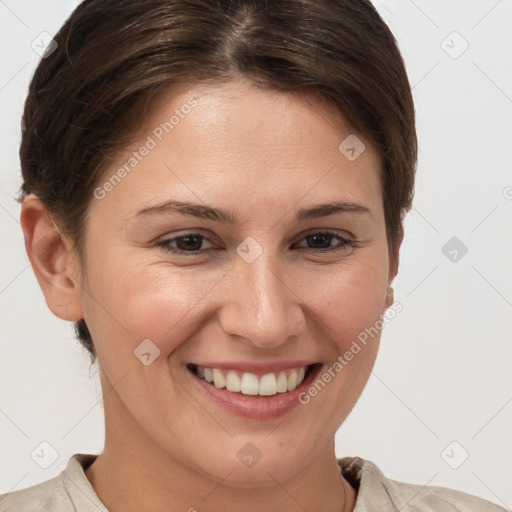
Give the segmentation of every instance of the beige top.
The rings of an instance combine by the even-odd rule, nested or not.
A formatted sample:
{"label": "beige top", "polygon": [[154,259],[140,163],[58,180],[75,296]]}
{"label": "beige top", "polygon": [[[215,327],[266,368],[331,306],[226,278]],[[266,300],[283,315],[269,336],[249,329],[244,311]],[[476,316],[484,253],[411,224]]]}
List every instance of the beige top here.
{"label": "beige top", "polygon": [[[374,463],[368,460],[364,460],[358,457],[346,457],[338,460],[341,472],[346,479],[358,492],[354,512],[507,512],[506,509],[480,498],[461,492],[440,487],[415,485],[396,481],[386,478]],[[83,471],[96,459],[97,455],[83,454],[74,454],[69,460],[67,466],[58,476],[45,482],[0,496],[0,512],[109,512],[98,497]]]}

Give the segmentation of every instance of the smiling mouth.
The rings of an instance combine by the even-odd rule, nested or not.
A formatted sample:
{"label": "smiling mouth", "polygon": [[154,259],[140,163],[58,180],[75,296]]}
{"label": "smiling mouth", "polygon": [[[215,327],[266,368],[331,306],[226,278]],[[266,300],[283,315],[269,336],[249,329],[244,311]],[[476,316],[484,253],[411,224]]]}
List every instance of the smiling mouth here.
{"label": "smiling mouth", "polygon": [[295,390],[310,374],[318,364],[313,364],[306,366],[288,369],[261,375],[257,375],[249,372],[244,372],[234,369],[229,369],[207,368],[194,364],[190,364],[186,366],[196,377],[203,380],[216,388],[223,389],[235,394],[258,396],[273,396],[277,394],[284,394]]}

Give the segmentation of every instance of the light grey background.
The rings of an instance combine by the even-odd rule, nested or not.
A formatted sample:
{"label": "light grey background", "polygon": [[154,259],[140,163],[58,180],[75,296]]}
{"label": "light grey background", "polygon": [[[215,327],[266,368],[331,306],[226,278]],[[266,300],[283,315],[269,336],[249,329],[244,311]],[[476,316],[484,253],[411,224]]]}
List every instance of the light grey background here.
{"label": "light grey background", "polygon": [[[420,146],[420,158],[414,206],[407,219],[398,277],[395,281],[395,298],[404,308],[384,330],[378,361],[363,396],[337,435],[338,456],[357,455],[374,461],[389,477],[414,483],[451,487],[487,498],[510,509],[512,505],[512,347],[512,158],[510,154],[512,143],[512,0],[380,0],[375,3],[399,41],[414,89]],[[20,182],[18,151],[20,136],[20,118],[28,84],[39,58],[30,45],[44,31],[54,34],[78,2],[69,0],[0,0],[0,234],[1,238],[0,267],[1,352],[0,361],[0,493],[20,489],[55,476],[64,468],[70,455],[77,452],[99,453],[104,443],[103,410],[98,376],[87,355],[73,338],[72,325],[55,318],[47,308],[24,249],[16,197]],[[52,444],[59,456],[47,470],[38,466],[30,455],[43,441]],[[454,263],[441,249],[454,236],[469,250]],[[469,458],[457,469],[451,469],[462,461],[467,451]]]}

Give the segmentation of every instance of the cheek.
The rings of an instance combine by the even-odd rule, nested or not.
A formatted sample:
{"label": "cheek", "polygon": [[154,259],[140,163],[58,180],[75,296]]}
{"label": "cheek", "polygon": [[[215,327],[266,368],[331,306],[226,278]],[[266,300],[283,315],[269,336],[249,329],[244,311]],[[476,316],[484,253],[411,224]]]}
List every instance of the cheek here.
{"label": "cheek", "polygon": [[344,352],[359,335],[372,326],[380,319],[385,307],[384,300],[387,287],[387,277],[382,268],[369,264],[348,261],[339,265],[337,270],[330,269],[326,274],[300,278],[299,296],[306,298],[307,306],[312,309],[315,317],[319,319],[326,331],[326,335],[335,342],[339,352]]}
{"label": "cheek", "polygon": [[[109,264],[109,258],[104,258],[101,266],[96,265],[97,271],[92,273],[95,277],[90,286],[96,299],[92,304],[91,317],[101,336],[109,339],[109,344],[113,343],[124,349],[129,344],[129,354],[145,339],[151,339],[158,347],[163,357],[169,355],[185,340],[192,336],[200,324],[199,316],[204,314],[209,298],[209,292],[222,278],[226,270],[200,270],[200,267],[174,267],[160,262],[155,264],[132,260],[128,257],[123,259],[123,265]],[[91,262],[93,266],[98,262]]]}

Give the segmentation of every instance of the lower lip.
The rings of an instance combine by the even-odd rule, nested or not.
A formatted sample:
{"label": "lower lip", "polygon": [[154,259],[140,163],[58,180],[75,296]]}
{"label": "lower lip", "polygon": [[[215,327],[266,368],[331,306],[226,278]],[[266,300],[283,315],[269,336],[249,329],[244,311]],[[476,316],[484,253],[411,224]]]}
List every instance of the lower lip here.
{"label": "lower lip", "polygon": [[185,371],[195,384],[206,394],[209,399],[217,404],[228,412],[240,417],[256,419],[271,419],[280,417],[288,413],[302,403],[299,400],[299,395],[306,390],[319,372],[321,367],[320,365],[315,365],[301,384],[295,390],[270,396],[248,395],[228,391],[224,388],[218,388],[195,375],[191,370],[185,367]]}

